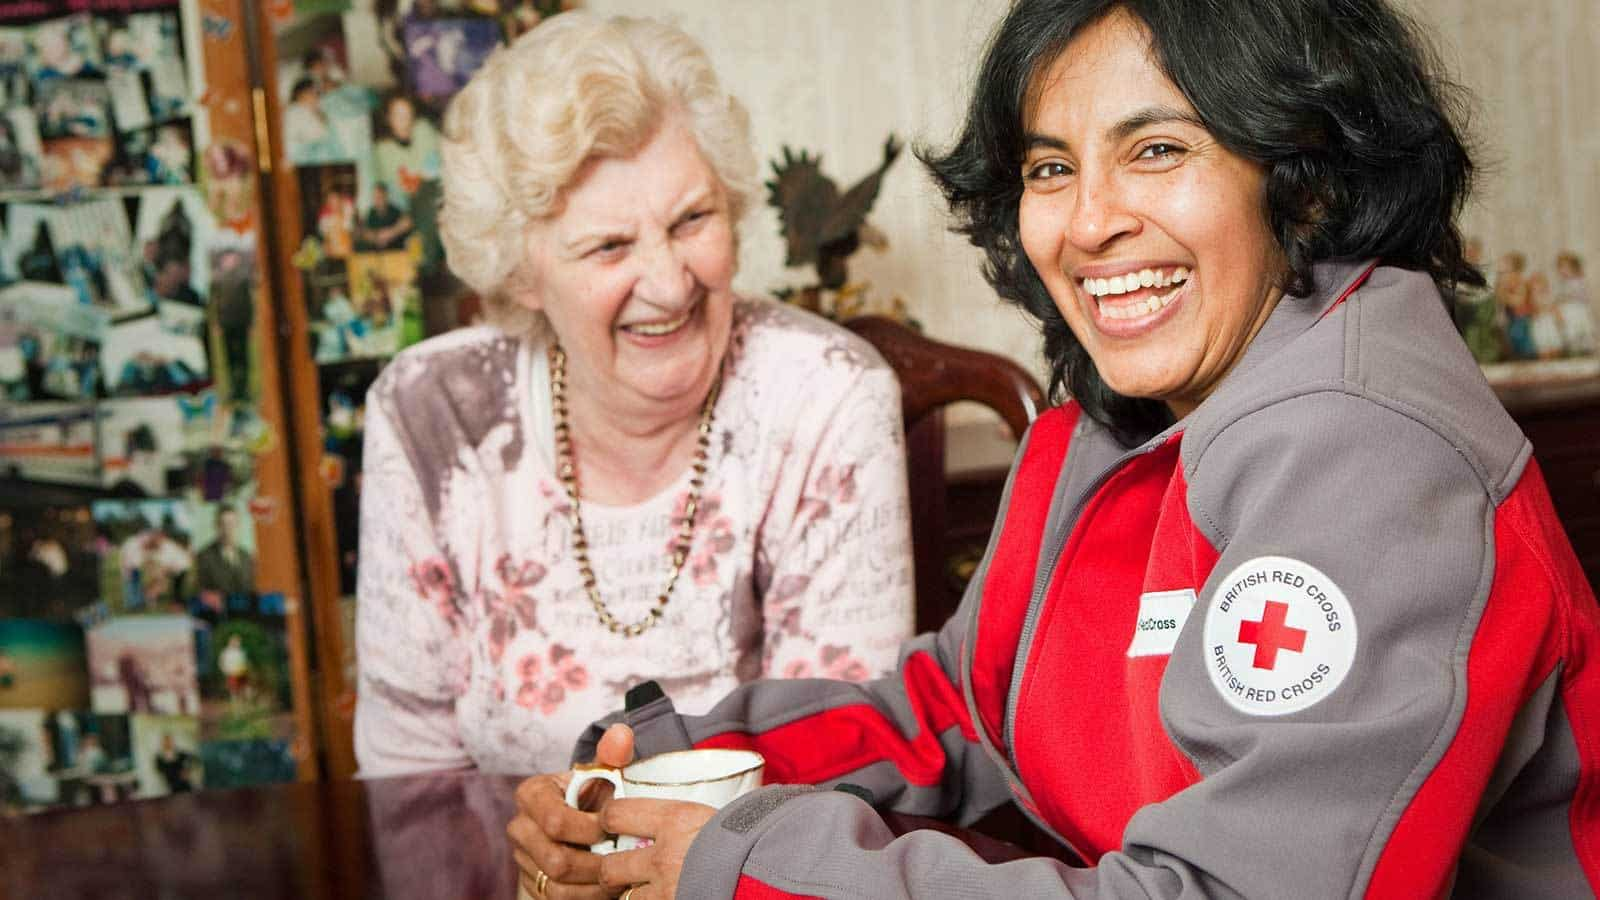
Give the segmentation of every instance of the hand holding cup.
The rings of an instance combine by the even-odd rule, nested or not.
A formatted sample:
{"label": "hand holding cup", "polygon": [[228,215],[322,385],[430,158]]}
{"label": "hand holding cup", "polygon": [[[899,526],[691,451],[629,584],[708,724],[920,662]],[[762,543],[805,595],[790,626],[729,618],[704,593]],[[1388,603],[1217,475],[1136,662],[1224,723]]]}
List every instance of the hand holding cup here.
{"label": "hand holding cup", "polygon": [[626,889],[629,900],[649,900],[674,897],[684,859],[700,829],[715,815],[716,810],[760,785],[765,761],[754,751],[727,749],[701,749],[664,753],[618,768],[593,766],[577,770],[568,785],[567,798],[575,802],[585,782],[603,779],[614,784],[614,794],[600,811],[600,821],[608,832],[618,835],[614,851],[603,842],[592,849],[606,855],[601,864],[600,884],[615,889]]}
{"label": "hand holding cup", "polygon": [[[572,773],[565,771],[532,776],[521,783],[516,792],[518,812],[506,828],[518,866],[521,897],[556,900],[610,897],[615,893],[604,889],[599,884],[601,858],[587,848],[609,838],[596,813],[567,804],[566,793]],[[621,768],[633,760],[633,734],[625,724],[610,727],[597,746],[595,762]],[[595,796],[587,804],[591,809],[601,801]]]}
{"label": "hand holding cup", "polygon": [[[573,772],[536,776],[518,788],[519,814],[507,828],[516,846],[524,892],[531,898],[601,897],[631,887],[630,900],[673,897],[685,854],[700,829],[720,807],[760,785],[765,761],[752,750],[710,749],[669,752],[632,763],[632,732],[620,724],[609,729],[600,741],[595,763],[577,767]],[[612,793],[595,814],[585,810],[585,787],[596,780],[610,782]],[[590,852],[566,844],[588,844]]]}

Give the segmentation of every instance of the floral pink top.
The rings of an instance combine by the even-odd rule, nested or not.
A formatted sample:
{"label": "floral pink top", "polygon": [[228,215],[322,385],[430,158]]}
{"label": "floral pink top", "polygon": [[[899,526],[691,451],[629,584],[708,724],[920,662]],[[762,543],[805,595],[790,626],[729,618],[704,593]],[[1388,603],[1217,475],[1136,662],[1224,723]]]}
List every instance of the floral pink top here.
{"label": "floral pink top", "polygon": [[[564,768],[577,735],[593,720],[621,706],[624,691],[641,680],[656,678],[683,712],[702,712],[741,681],[769,675],[866,679],[892,669],[912,621],[911,557],[898,387],[882,359],[862,339],[806,313],[768,301],[739,300],[714,421],[707,477],[687,561],[660,623],[636,638],[613,635],[598,622],[570,552],[566,496],[554,474],[546,348],[483,326],[427,340],[397,356],[370,391],[366,408],[357,637],[359,687],[354,741],[362,775],[377,776],[468,766],[520,774]],[[643,617],[666,579],[672,530],[688,490],[688,473],[652,500],[627,508],[583,504],[584,525],[601,597],[622,622]]]}

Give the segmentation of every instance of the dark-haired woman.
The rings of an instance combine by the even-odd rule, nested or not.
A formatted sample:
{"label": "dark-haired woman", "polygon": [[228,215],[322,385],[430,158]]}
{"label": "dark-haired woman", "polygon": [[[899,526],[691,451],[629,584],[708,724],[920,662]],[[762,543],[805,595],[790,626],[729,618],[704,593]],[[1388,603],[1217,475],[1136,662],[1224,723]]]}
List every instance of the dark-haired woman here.
{"label": "dark-haired woman", "polygon": [[[1481,279],[1464,261],[1454,218],[1470,181],[1471,163],[1414,32],[1383,0],[1216,0],[1206,3],[1020,0],[995,35],[962,138],[931,166],[999,292],[1042,320],[1055,383],[1074,398],[1033,425],[1011,474],[1005,510],[964,606],[944,629],[907,645],[897,676],[862,686],[817,682],[747,684],[704,717],[674,716],[665,697],[638,704],[591,749],[606,764],[682,746],[754,746],[767,758],[768,786],[718,812],[692,804],[619,798],[592,815],[561,805],[562,774],[529,779],[509,831],[521,850],[525,884],[552,897],[952,897],[1114,897],[1588,897],[1600,884],[1600,612],[1555,518],[1527,442],[1497,403],[1453,329],[1439,287]],[[872,806],[970,820],[1010,800],[1084,858],[1084,869],[1041,858],[990,868],[947,835],[891,836]],[[648,848],[599,858],[576,848],[610,831],[653,838]]]}

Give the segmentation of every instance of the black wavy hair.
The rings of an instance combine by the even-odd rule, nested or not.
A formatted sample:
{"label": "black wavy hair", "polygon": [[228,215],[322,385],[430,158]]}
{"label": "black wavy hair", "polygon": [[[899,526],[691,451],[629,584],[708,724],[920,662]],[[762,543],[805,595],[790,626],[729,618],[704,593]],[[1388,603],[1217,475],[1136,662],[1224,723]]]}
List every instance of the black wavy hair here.
{"label": "black wavy hair", "polygon": [[1136,444],[1171,424],[1173,415],[1160,401],[1119,395],[1109,388],[1053,303],[1021,247],[1018,217],[1025,146],[1023,122],[1035,76],[1048,67],[1076,33],[1115,9],[1125,9],[1149,28],[1154,58],[1223,147],[1265,166],[1268,222],[1288,266],[1282,287],[1291,296],[1314,292],[1314,262],[1379,256],[1386,264],[1430,273],[1447,299],[1458,285],[1483,285],[1483,277],[1466,259],[1456,219],[1470,190],[1474,168],[1462,129],[1464,93],[1445,77],[1415,24],[1383,0],[1017,0],[991,38],[959,136],[949,151],[918,150],[952,209],[955,230],[985,252],[984,275],[1002,299],[1019,305],[1041,324],[1053,398],[1069,395],[1127,446]]}

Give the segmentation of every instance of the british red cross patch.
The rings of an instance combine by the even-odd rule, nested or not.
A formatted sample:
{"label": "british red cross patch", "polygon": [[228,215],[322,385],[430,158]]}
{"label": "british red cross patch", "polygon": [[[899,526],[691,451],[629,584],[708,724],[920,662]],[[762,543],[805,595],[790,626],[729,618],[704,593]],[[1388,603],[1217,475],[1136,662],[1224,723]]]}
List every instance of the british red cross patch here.
{"label": "british red cross patch", "polygon": [[1356,623],[1348,600],[1335,583],[1315,567],[1289,557],[1259,557],[1237,567],[1214,587],[1207,609],[1204,631],[1206,665],[1212,684],[1231,706],[1250,715],[1281,716],[1308,708],[1333,693],[1351,670],[1357,645]]}

